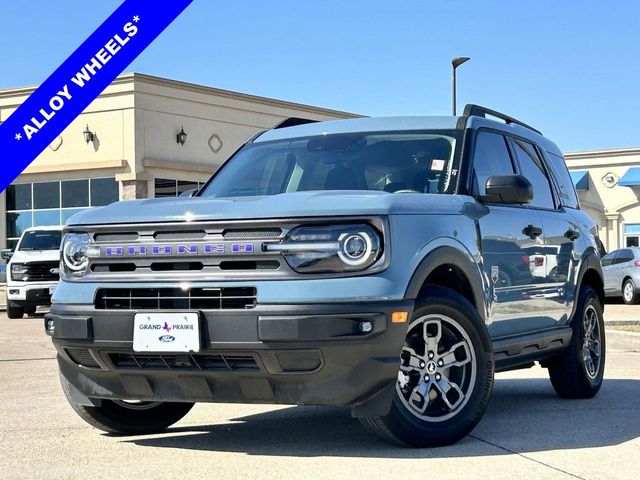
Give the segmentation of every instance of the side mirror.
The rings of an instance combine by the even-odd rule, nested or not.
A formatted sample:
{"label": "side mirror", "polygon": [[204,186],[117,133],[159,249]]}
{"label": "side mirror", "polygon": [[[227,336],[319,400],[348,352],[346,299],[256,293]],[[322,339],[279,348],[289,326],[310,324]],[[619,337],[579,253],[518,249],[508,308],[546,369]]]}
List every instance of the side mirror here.
{"label": "side mirror", "polygon": [[191,189],[183,192],[178,196],[181,197],[193,197],[194,195],[198,190],[199,189]]}
{"label": "side mirror", "polygon": [[4,250],[0,250],[0,257],[4,260],[8,261],[12,258],[13,254],[13,251],[10,249],[2,249]]}
{"label": "side mirror", "polygon": [[485,187],[485,195],[479,198],[480,202],[487,203],[520,204],[525,204],[530,202],[533,198],[533,188],[530,182],[522,175],[496,175],[488,178]]}

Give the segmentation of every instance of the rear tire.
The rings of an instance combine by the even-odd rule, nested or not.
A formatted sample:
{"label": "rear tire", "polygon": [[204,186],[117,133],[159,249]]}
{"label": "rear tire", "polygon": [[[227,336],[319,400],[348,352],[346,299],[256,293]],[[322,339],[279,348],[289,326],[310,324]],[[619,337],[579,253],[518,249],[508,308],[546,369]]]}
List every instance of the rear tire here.
{"label": "rear tire", "polygon": [[633,282],[630,278],[624,281],[622,289],[622,297],[625,304],[638,304],[639,296],[636,290]]}
{"label": "rear tire", "polygon": [[391,408],[387,415],[379,417],[366,417],[359,419],[365,428],[386,440],[405,446],[416,447],[433,447],[452,444],[466,436],[476,425],[485,411],[492,391],[494,376],[494,367],[491,341],[485,326],[477,311],[464,297],[449,289],[434,286],[428,289],[429,295],[414,312],[401,355],[401,364]]}
{"label": "rear tire", "polygon": [[19,319],[23,318],[24,314],[24,308],[19,306],[15,304],[11,301],[7,299],[7,317],[10,319]]}
{"label": "rear tire", "polygon": [[597,394],[602,384],[605,364],[606,354],[605,334],[602,307],[599,298],[594,290],[589,286],[584,286],[580,291],[577,308],[572,323],[573,332],[569,347],[560,355],[551,360],[548,365],[550,380],[557,394],[561,397],[579,399],[590,398]]}
{"label": "rear tire", "polygon": [[119,400],[102,400],[99,407],[79,405],[74,401],[70,392],[71,385],[64,376],[60,374],[60,379],[65,396],[74,410],[82,419],[93,427],[108,433],[124,435],[141,435],[161,432],[184,417],[193,407],[195,403],[169,402],[131,402]]}

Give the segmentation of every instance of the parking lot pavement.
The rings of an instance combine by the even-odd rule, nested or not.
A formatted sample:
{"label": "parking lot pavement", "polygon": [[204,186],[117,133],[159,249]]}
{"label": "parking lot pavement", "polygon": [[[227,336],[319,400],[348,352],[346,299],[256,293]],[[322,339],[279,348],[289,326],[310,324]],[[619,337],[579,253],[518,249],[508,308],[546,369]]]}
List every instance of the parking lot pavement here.
{"label": "parking lot pavement", "polygon": [[609,351],[606,380],[600,394],[592,400],[570,401],[556,397],[542,368],[499,374],[487,414],[470,436],[454,446],[429,450],[411,450],[388,445],[364,432],[346,409],[280,406],[199,404],[186,418],[164,434],[132,437],[113,437],[94,430],[77,417],[66,403],[58,384],[54,351],[43,332],[42,319],[7,320],[2,314],[0,321],[0,467],[3,479],[26,478],[140,478],[284,478],[289,477],[320,478],[517,478],[635,478],[640,467],[640,354]]}
{"label": "parking lot pavement", "polygon": [[605,306],[605,321],[622,322],[636,322],[640,323],[640,305],[626,305],[620,301],[610,300]]}

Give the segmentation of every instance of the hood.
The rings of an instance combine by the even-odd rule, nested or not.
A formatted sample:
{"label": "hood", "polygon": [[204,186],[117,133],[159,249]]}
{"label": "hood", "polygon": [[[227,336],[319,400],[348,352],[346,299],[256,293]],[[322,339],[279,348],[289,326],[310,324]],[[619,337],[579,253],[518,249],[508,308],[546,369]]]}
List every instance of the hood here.
{"label": "hood", "polygon": [[358,216],[404,214],[449,214],[462,213],[463,203],[459,196],[440,194],[394,194],[372,191],[315,191],[311,192],[296,192],[267,196],[238,197],[230,198],[180,197],[124,201],[98,208],[82,211],[70,218],[67,224],[71,226],[109,224],[177,222],[186,221],[216,221],[329,216]]}
{"label": "hood", "polygon": [[41,261],[60,261],[60,250],[18,250],[14,252],[9,263],[25,263]]}

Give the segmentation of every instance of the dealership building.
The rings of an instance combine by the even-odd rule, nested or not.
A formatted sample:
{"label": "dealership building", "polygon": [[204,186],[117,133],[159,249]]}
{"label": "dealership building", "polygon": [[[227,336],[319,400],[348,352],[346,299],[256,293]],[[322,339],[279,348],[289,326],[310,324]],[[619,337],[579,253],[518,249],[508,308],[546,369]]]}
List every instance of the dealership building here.
{"label": "dealership building", "polygon": [[[79,117],[74,120],[0,196],[0,248],[13,248],[25,227],[61,224],[79,210],[107,204],[120,199],[133,199],[174,196],[200,185],[236,150],[249,138],[289,117],[298,117],[321,120],[353,118],[355,114],[239,93],[135,73],[120,75]],[[4,121],[37,87],[0,89],[0,122]],[[12,161],[0,152],[3,162]]]}
{"label": "dealership building", "polygon": [[[107,204],[117,200],[174,196],[200,185],[244,142],[259,131],[268,129],[289,116],[321,120],[353,118],[355,114],[239,93],[135,73],[120,75],[79,117],[74,120],[0,196],[0,248],[13,248],[24,229],[31,226],[61,224],[79,210]],[[601,238],[607,251],[626,246],[640,246],[640,148],[569,153],[565,155],[582,207],[599,226]],[[0,89],[0,122],[4,121],[37,87]]]}

